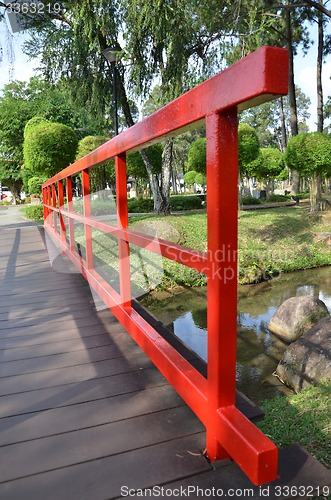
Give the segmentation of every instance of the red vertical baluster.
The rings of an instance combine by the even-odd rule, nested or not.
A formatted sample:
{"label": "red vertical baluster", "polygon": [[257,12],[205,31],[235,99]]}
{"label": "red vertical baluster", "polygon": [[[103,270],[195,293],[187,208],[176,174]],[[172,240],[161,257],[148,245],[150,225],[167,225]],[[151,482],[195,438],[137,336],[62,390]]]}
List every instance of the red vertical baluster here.
{"label": "red vertical baluster", "polygon": [[[90,188],[89,169],[82,170],[82,186],[83,192],[84,214],[84,218],[91,218]],[[86,261],[87,269],[93,269],[93,260],[92,237],[92,229],[90,225],[85,221],[85,239],[86,257]]]}
{"label": "red vertical baluster", "polygon": [[[69,214],[73,212],[72,191],[72,180],[71,176],[66,178],[66,192],[67,196],[68,210]],[[69,229],[70,247],[70,251],[74,251],[75,250],[75,246],[74,225],[74,220],[69,216],[69,221],[68,219]]]}
{"label": "red vertical baluster", "polygon": [[[56,187],[53,183],[51,188],[52,190],[52,205],[55,209],[56,208],[57,198]],[[53,210],[52,213],[52,223],[54,232],[57,233],[57,215],[56,211]]]}
{"label": "red vertical baluster", "polygon": [[[127,190],[126,158],[126,157],[125,153],[115,157],[116,178],[116,195],[117,217],[117,224],[119,228],[124,230],[128,228],[128,213]],[[125,240],[119,239],[118,246],[119,244],[119,261],[120,283],[120,292],[122,305],[125,309],[130,310],[131,306],[130,267],[129,254],[129,243]]]}
{"label": "red vertical baluster", "polygon": [[63,180],[59,180],[61,181],[58,181],[58,203],[60,212],[59,212],[60,232],[61,239],[63,243],[66,243],[66,227],[64,219],[64,217],[61,211],[63,210],[64,202],[64,197]]}

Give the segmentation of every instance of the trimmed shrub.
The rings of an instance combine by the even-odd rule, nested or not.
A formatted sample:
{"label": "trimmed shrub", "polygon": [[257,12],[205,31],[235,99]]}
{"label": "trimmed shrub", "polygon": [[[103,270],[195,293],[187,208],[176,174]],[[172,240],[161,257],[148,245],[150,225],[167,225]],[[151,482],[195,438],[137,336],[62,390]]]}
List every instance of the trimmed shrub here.
{"label": "trimmed shrub", "polygon": [[180,195],[176,196],[172,196],[170,199],[170,209],[174,211],[188,210],[201,209],[202,207],[202,201],[201,197],[197,196],[185,196]]}
{"label": "trimmed shrub", "polygon": [[256,205],[261,204],[261,200],[258,199],[252,196],[248,195],[241,198],[241,205]]}
{"label": "trimmed shrub", "polygon": [[140,199],[132,198],[128,200],[128,209],[129,213],[139,213],[152,212],[154,208],[154,203],[152,199]]}
{"label": "trimmed shrub", "polygon": [[32,206],[27,206],[25,209],[25,217],[32,220],[42,220],[44,215],[43,212],[43,205],[34,205]]}
{"label": "trimmed shrub", "polygon": [[291,197],[288,195],[271,194],[267,199],[267,202],[285,202],[291,200]]}

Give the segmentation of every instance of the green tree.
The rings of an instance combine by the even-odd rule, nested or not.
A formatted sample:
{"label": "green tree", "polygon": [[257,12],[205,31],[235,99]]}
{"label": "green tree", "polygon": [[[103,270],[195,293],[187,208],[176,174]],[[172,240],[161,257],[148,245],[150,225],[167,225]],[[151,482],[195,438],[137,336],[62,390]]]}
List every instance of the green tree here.
{"label": "green tree", "polygon": [[273,192],[274,186],[274,181],[282,172],[285,167],[284,156],[278,149],[274,148],[261,148],[258,158],[249,165],[249,172],[251,177],[255,177],[266,182],[268,194]]}
{"label": "green tree", "polygon": [[188,161],[187,163],[189,170],[193,170],[199,173],[206,174],[206,138],[200,138],[191,143],[188,153]]}
{"label": "green tree", "polygon": [[188,170],[184,175],[184,180],[185,184],[189,186],[193,186],[195,184],[195,180],[197,175],[197,172],[193,170]]}
{"label": "green tree", "polygon": [[23,163],[23,135],[25,124],[33,115],[33,109],[31,103],[26,99],[22,99],[22,90],[25,85],[20,82],[13,82],[4,87],[3,93],[0,99],[0,181],[5,184],[8,185],[13,194],[15,199],[18,200],[23,183],[21,168]]}
{"label": "green tree", "polygon": [[259,142],[257,134],[254,128],[247,124],[244,123],[239,125],[238,130],[238,161],[240,173],[241,176],[249,176],[249,166],[259,155],[260,150],[259,146]]}
{"label": "green tree", "polygon": [[[249,124],[254,128],[259,138],[260,148],[272,147],[279,149],[284,153],[288,140],[291,136],[290,121],[290,110],[288,97],[287,96],[249,109],[240,114],[240,122]],[[300,132],[308,132],[306,120],[310,117],[309,108],[311,103],[309,97],[304,94],[299,87],[296,86],[296,101],[298,121],[298,128]]]}
{"label": "green tree", "polygon": [[331,176],[331,137],[321,132],[314,132],[306,134],[299,134],[298,136],[292,137],[288,144],[285,156],[285,161],[290,168],[295,168],[309,179],[310,189],[310,209],[313,213],[321,209],[317,200],[320,195],[319,190],[319,179],[322,175]]}
{"label": "green tree", "polygon": [[51,177],[66,167],[75,160],[78,143],[78,139],[76,133],[69,127],[62,124],[50,122],[42,122],[31,128],[25,137],[23,146],[25,167],[34,175],[44,175]]}
{"label": "green tree", "polygon": [[[148,180],[148,174],[146,170],[145,164],[139,152],[132,152],[127,155],[127,175],[135,179],[136,188],[136,192],[138,197],[140,196],[140,185]],[[159,182],[160,177],[162,169],[162,161],[163,149],[162,145],[158,143],[148,147],[144,150],[144,154],[148,157],[148,160],[151,166],[154,177]]]}
{"label": "green tree", "polygon": [[[102,192],[106,187],[108,182],[110,186],[114,188],[115,178],[115,169],[114,160],[111,160],[105,164],[94,167],[90,169],[90,184],[92,192],[100,191]],[[106,142],[109,138],[102,136],[86,136],[78,142],[78,147],[77,151],[76,160],[77,160],[85,156]]]}

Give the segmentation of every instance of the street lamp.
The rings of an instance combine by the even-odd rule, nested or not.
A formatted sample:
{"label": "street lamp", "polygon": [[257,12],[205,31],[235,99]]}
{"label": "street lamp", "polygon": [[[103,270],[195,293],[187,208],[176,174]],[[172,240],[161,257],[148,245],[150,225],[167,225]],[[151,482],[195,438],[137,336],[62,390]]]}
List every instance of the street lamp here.
{"label": "street lamp", "polygon": [[114,115],[114,123],[115,135],[118,135],[118,122],[117,99],[117,88],[116,71],[117,53],[118,51],[114,48],[108,47],[103,50],[102,49],[102,54],[110,65],[111,65],[112,69],[113,77],[113,93]]}

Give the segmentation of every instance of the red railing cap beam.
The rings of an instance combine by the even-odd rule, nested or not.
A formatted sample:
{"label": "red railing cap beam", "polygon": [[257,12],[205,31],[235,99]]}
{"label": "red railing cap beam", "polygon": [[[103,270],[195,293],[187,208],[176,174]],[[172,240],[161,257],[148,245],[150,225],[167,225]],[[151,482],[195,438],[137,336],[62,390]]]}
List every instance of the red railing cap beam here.
{"label": "red railing cap beam", "polygon": [[207,116],[235,106],[241,111],[286,94],[288,90],[288,54],[286,50],[278,47],[263,47],[236,63],[181,96],[175,100],[110,140],[45,183],[44,186],[97,164],[101,164],[111,158],[127,151],[136,150],[156,142],[161,138],[174,136],[180,131],[190,128],[197,122],[202,120]]}

